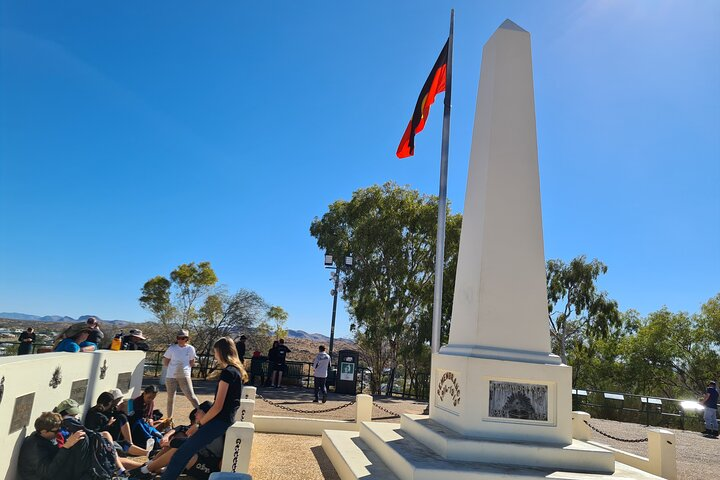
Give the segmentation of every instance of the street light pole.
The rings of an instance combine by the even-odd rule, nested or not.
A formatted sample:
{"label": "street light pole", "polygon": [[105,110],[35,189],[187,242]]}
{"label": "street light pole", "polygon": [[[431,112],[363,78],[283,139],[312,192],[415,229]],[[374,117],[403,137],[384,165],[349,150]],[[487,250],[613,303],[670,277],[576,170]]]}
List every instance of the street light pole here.
{"label": "street light pole", "polygon": [[[333,261],[333,256],[326,252],[325,257],[325,266],[326,268],[335,270],[332,275],[334,275],[333,282],[334,280],[334,287],[332,292],[333,296],[333,305],[331,322],[331,326],[329,346],[329,353],[332,363],[332,358],[334,342],[334,334],[338,294],[341,284],[340,276],[343,267],[338,264],[337,260]],[[350,254],[344,256],[344,267],[348,268],[352,266],[353,260],[352,255]]]}
{"label": "street light pole", "polygon": [[334,286],[333,305],[332,314],[330,335],[329,348],[329,355],[332,361],[333,348],[334,342],[334,334],[336,314],[338,292],[339,286],[339,281],[340,275],[337,267],[335,267],[335,279]]}

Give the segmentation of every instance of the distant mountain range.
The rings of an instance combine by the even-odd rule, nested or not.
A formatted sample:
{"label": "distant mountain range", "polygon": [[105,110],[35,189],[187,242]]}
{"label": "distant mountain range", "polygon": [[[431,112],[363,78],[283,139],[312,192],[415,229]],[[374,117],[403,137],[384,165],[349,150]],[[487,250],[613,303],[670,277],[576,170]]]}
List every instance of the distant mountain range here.
{"label": "distant mountain range", "polygon": [[[120,324],[128,324],[133,322],[118,320],[105,320],[96,315],[83,315],[76,319],[68,316],[52,315],[42,316],[11,312],[0,312],[0,318],[25,321],[52,322],[59,322],[68,323],[81,322],[92,316],[98,319],[101,323]],[[288,337],[292,338],[305,339],[317,342],[329,343],[329,337],[318,333],[310,333],[300,330],[288,330]],[[351,339],[339,338],[335,339],[353,343]]]}
{"label": "distant mountain range", "polygon": [[28,321],[53,322],[62,322],[66,323],[81,322],[86,320],[92,316],[104,323],[117,324],[122,324],[133,323],[120,320],[105,320],[96,315],[83,315],[76,319],[72,317],[66,316],[54,315],[42,316],[11,312],[0,312],[0,318],[15,320]]}

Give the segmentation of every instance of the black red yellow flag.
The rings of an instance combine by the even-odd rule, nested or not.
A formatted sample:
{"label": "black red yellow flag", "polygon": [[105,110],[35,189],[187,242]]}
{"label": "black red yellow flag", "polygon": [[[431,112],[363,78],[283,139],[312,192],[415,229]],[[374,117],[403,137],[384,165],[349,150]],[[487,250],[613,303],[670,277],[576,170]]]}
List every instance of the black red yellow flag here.
{"label": "black red yellow flag", "polygon": [[437,94],[445,91],[446,87],[449,41],[448,41],[443,48],[422,89],[418,99],[411,119],[403,136],[397,151],[398,158],[405,158],[414,155],[414,139],[416,134],[423,130],[430,108],[434,101]]}

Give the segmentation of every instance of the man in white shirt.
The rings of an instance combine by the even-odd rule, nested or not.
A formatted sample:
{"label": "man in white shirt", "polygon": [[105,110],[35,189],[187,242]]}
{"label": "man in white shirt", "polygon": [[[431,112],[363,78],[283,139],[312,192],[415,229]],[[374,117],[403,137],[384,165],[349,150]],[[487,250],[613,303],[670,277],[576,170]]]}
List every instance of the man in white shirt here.
{"label": "man in white shirt", "polygon": [[174,400],[178,386],[189,401],[190,401],[194,408],[198,408],[199,402],[197,397],[194,392],[191,376],[191,369],[195,366],[196,353],[195,348],[189,344],[189,332],[186,330],[180,330],[176,335],[177,343],[169,346],[163,357],[163,364],[167,369],[166,379],[167,397],[167,417],[172,417],[173,412]]}
{"label": "man in white shirt", "polygon": [[315,397],[313,402],[319,402],[319,394],[322,390],[322,403],[325,403],[327,399],[326,381],[329,367],[331,362],[331,358],[325,351],[325,346],[321,345],[319,348],[319,352],[313,361],[314,373],[314,395]]}

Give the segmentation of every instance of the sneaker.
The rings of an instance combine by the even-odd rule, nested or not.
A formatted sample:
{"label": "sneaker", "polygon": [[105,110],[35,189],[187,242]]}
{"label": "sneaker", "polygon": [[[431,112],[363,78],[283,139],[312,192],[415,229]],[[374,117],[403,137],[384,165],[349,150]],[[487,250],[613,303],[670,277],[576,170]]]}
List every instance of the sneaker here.
{"label": "sneaker", "polygon": [[318,403],[319,401],[319,399],[315,398],[313,401],[313,403]]}
{"label": "sneaker", "polygon": [[322,403],[326,403],[327,399],[327,397],[325,396],[323,396]]}
{"label": "sneaker", "polygon": [[152,473],[144,473],[141,471],[141,467],[137,467],[127,472],[131,480],[152,480],[154,476]]}

